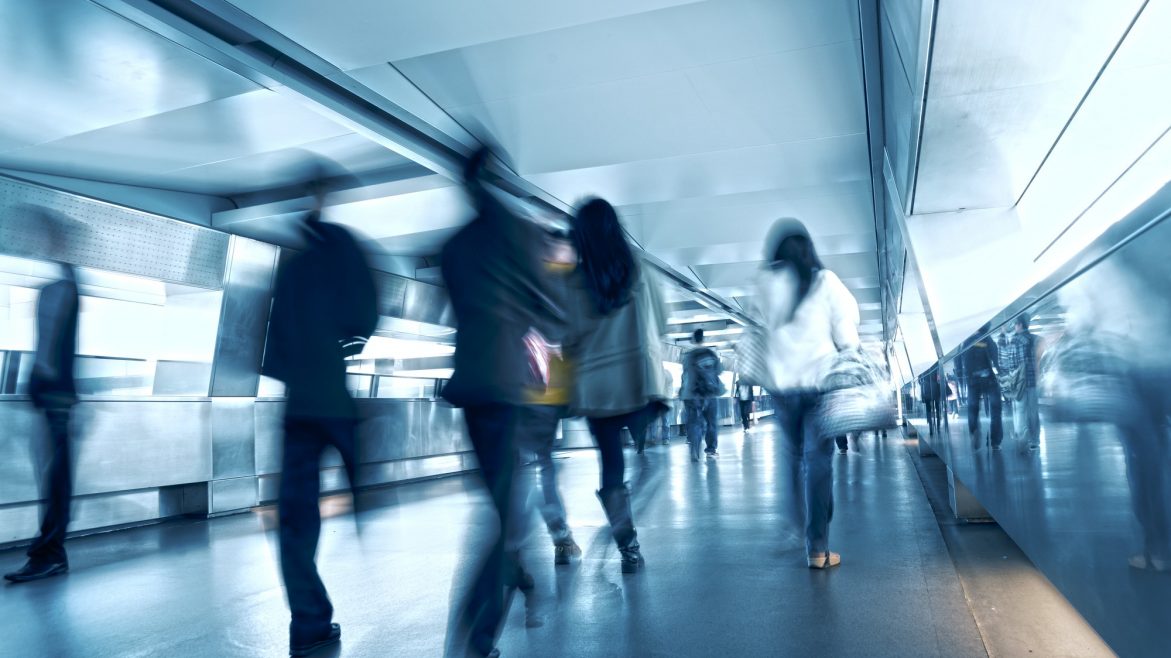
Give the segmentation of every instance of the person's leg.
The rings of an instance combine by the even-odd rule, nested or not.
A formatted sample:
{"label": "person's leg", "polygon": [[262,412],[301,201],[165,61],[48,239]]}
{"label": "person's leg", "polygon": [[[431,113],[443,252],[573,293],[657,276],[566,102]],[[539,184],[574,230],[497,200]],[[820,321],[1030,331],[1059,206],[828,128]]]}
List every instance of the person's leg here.
{"label": "person's leg", "polygon": [[505,570],[510,566],[505,554],[505,541],[510,535],[510,508],[513,501],[512,481],[517,459],[514,438],[518,407],[497,404],[466,408],[464,413],[470,439],[479,464],[479,473],[487,489],[500,525],[499,531],[489,550],[473,583],[464,608],[462,624],[470,631],[470,646],[473,651],[486,655],[492,651],[504,613]]}
{"label": "person's leg", "polygon": [[969,388],[967,404],[968,418],[968,430],[971,435],[979,432],[980,428],[979,418],[980,414],[980,392],[981,388],[978,378],[973,378],[970,384]]}
{"label": "person's leg", "polygon": [[284,423],[285,435],[278,503],[280,564],[291,614],[290,631],[290,646],[306,646],[329,635],[333,609],[315,563],[315,556],[321,525],[319,506],[320,482],[320,456],[326,440],[322,427],[312,419],[286,418]]}
{"label": "person's leg", "polygon": [[718,398],[707,398],[703,400],[703,416],[706,426],[704,438],[706,446],[705,451],[708,455],[716,455],[718,447],[718,423],[717,419],[718,403]]}
{"label": "person's leg", "polygon": [[847,435],[843,435],[834,437],[834,441],[840,453],[845,454],[848,450],[848,439]]}
{"label": "person's leg", "polygon": [[814,422],[807,420],[804,429],[805,433],[803,455],[805,466],[806,530],[806,541],[808,556],[825,555],[829,550],[828,532],[833,513],[833,440],[828,437],[819,437],[819,432]]}
{"label": "person's leg", "polygon": [[654,420],[654,409],[649,406],[643,409],[633,412],[627,415],[626,419],[627,427],[633,437],[640,453],[642,452],[645,447],[647,435],[651,424]]}
{"label": "person's leg", "polygon": [[518,409],[517,447],[534,452],[540,475],[541,500],[539,510],[554,543],[569,539],[571,534],[567,524],[567,517],[563,501],[559,492],[556,469],[552,454],[557,425],[561,416],[561,407],[546,405],[529,405]]}
{"label": "person's leg", "polygon": [[69,433],[70,411],[68,407],[45,409],[50,451],[50,459],[44,482],[42,494],[46,501],[40,531],[27,553],[30,563],[37,566],[53,564],[67,565],[67,556],[64,545],[70,514],[72,491],[72,463]]}
{"label": "person's leg", "polygon": [[782,396],[774,394],[776,416],[781,434],[782,447],[786,455],[785,463],[788,470],[783,480],[788,489],[785,504],[787,522],[796,533],[805,527],[804,461],[803,457],[804,445],[804,405],[801,395]]}
{"label": "person's leg", "polygon": [[985,382],[984,397],[988,401],[990,424],[990,441],[992,449],[999,449],[1003,439],[1003,424],[1002,393],[999,385],[994,378],[990,378]]}
{"label": "person's leg", "polygon": [[701,400],[685,400],[686,417],[686,426],[687,440],[689,445],[691,457],[693,461],[698,461],[700,457],[700,443],[703,426],[703,413]]}
{"label": "person's leg", "polygon": [[1024,406],[1026,419],[1028,426],[1027,440],[1029,449],[1037,449],[1039,446],[1040,428],[1039,403],[1038,391],[1036,387],[1029,387],[1026,390],[1025,400],[1017,403],[1017,406]]}
{"label": "person's leg", "polygon": [[645,424],[640,411],[615,417],[590,419],[590,427],[598,446],[601,465],[601,486],[597,493],[611,527],[613,536],[622,556],[622,572],[633,573],[642,565],[643,561],[632,516],[629,491],[624,482],[624,463],[620,435],[621,428],[625,426]]}

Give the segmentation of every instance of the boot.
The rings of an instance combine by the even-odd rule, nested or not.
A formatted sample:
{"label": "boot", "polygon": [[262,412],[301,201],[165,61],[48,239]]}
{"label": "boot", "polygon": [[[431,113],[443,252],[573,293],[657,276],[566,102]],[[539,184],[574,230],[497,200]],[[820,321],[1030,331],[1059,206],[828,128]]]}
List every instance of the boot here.
{"label": "boot", "polygon": [[612,529],[612,533],[622,557],[622,573],[636,573],[644,564],[632,518],[629,488],[625,485],[601,489],[597,493]]}
{"label": "boot", "polygon": [[555,557],[554,559],[555,565],[566,565],[570,564],[572,558],[580,558],[582,554],[581,548],[577,545],[572,536],[554,542]]}

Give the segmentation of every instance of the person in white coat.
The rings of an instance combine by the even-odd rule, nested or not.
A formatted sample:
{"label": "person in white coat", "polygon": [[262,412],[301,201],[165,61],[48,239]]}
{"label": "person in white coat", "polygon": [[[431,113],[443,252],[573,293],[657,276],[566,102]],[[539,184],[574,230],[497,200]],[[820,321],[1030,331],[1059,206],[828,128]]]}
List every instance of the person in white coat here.
{"label": "person in white coat", "polygon": [[777,401],[778,418],[789,452],[792,516],[795,523],[804,518],[808,567],[822,569],[839,565],[840,555],[829,550],[829,526],[833,512],[832,479],[834,437],[822,435],[815,414],[821,397],[820,386],[838,351],[857,349],[860,345],[858,332],[859,312],[856,300],[838,277],[822,265],[807,229],[796,219],[784,218],[776,221],[766,240],[764,258],[766,266],[758,281],[761,310],[768,334],[766,357],[770,381],[768,387]]}

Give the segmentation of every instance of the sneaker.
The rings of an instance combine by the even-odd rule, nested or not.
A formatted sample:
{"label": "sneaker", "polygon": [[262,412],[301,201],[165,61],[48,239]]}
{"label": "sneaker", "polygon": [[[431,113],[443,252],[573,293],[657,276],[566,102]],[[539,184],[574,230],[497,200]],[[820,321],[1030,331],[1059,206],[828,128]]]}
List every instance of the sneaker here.
{"label": "sneaker", "polygon": [[978,451],[983,447],[982,434],[978,431],[974,432],[970,432],[969,436],[970,436],[972,451]]}
{"label": "sneaker", "polygon": [[1131,568],[1144,570],[1149,569],[1159,572],[1165,572],[1171,569],[1171,565],[1167,560],[1143,554],[1139,554],[1129,558],[1128,563]]}
{"label": "sneaker", "polygon": [[626,548],[619,549],[621,556],[621,567],[622,573],[627,574],[635,573],[646,564],[641,554],[639,545],[636,543]]}
{"label": "sneaker", "polygon": [[706,455],[708,459],[717,459],[719,455],[717,451],[710,451],[712,452],[707,452]]}
{"label": "sneaker", "polygon": [[840,448],[838,453],[843,455],[847,454],[848,450],[847,448]]}
{"label": "sneaker", "polygon": [[582,557],[582,551],[579,545],[571,538],[564,543],[558,543],[554,545],[555,553],[554,565],[567,565],[571,563],[571,559]]}

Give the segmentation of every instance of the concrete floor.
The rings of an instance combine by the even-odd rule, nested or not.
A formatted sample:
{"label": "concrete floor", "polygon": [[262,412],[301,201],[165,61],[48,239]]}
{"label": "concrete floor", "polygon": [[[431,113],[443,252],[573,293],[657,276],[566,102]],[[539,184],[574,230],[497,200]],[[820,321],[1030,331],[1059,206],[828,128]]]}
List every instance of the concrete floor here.
{"label": "concrete floor", "polygon": [[[747,435],[724,428],[718,461],[692,465],[682,442],[628,456],[627,474],[635,494],[634,514],[648,566],[640,575],[623,576],[596,498],[597,466],[593,451],[576,451],[559,460],[570,519],[586,557],[579,564],[555,569],[544,528],[534,527],[527,544],[527,561],[537,580],[537,590],[528,600],[516,597],[500,643],[504,656],[806,656],[986,656],[989,652],[913,461],[902,438],[862,440],[860,450],[836,457],[836,512],[830,542],[844,556],[841,569],[816,573],[805,568],[802,542],[783,527],[780,476],[785,471],[778,436],[765,424]],[[6,630],[0,656],[279,656],[286,652],[287,611],[277,569],[273,509],[225,518],[174,522],[70,540],[72,572],[64,577],[2,589],[0,611]],[[357,526],[345,498],[328,498],[319,562],[344,633],[338,656],[441,656],[454,588],[464,586],[475,549],[492,530],[485,500],[471,477],[456,477],[366,493],[372,506]],[[20,551],[0,552],[0,567],[19,565]]]}

